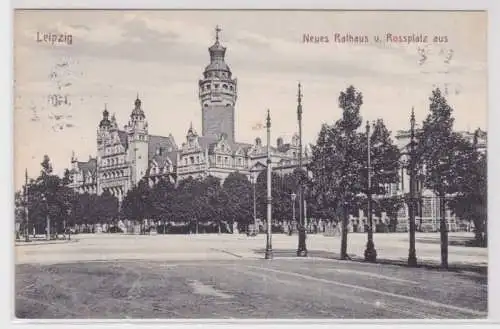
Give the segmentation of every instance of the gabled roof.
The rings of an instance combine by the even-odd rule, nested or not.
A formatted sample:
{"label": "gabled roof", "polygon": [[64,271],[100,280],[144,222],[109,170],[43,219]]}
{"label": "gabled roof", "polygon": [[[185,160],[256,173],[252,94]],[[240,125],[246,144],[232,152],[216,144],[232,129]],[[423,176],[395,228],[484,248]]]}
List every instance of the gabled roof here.
{"label": "gabled roof", "polygon": [[[177,156],[176,152],[177,150],[177,146],[171,135],[167,137],[163,136],[151,135],[149,136],[148,153],[148,159],[153,161],[153,159],[159,163],[163,164],[167,156],[172,162],[172,163],[176,164]],[[161,153],[157,155],[157,151],[161,149]]]}
{"label": "gabled roof", "polygon": [[120,141],[121,145],[123,145],[125,149],[128,149],[128,142],[127,133],[126,131],[118,130],[118,134]]}
{"label": "gabled roof", "polygon": [[97,159],[95,158],[90,158],[89,161],[85,162],[82,162],[78,161],[78,168],[85,173],[89,172],[94,173],[96,172],[97,164]]}

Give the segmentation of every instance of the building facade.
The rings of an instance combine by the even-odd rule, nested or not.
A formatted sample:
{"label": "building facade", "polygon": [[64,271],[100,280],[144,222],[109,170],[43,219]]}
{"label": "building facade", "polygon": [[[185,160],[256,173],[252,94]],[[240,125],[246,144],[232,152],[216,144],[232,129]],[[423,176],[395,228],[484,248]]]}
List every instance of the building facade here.
{"label": "building facade", "polygon": [[[149,134],[148,122],[141,100],[137,94],[127,125],[120,129],[114,114],[110,116],[106,105],[102,113],[102,118],[98,125],[96,138],[97,156],[84,162],[80,161],[73,155],[71,161],[72,188],[81,193],[100,193],[107,190],[121,201],[129,190],[142,179],[146,179],[152,185],[161,179],[167,179],[175,183],[190,176],[194,178],[202,178],[210,175],[223,180],[231,173],[237,171],[248,176],[251,181],[255,181],[257,174],[266,168],[267,146],[262,144],[261,138],[256,138],[253,143],[236,142],[235,137],[235,112],[237,96],[237,79],[233,77],[229,65],[225,62],[226,48],[222,46],[219,35],[220,30],[217,26],[214,44],[209,49],[210,63],[206,66],[199,81],[199,98],[202,114],[202,134],[200,135],[190,126],[187,131],[185,140],[178,146],[172,135],[158,136]],[[290,142],[286,143],[281,137],[277,138],[276,145],[270,146],[272,169],[281,174],[292,172],[298,164],[299,150],[299,137],[295,133]],[[306,147],[303,154],[303,164],[308,162],[308,151]]]}

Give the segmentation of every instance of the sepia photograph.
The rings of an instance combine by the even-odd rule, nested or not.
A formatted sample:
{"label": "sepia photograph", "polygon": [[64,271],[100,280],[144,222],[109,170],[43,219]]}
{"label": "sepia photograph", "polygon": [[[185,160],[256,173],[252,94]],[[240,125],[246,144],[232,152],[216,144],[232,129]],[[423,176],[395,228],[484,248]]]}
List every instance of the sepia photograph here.
{"label": "sepia photograph", "polygon": [[94,319],[118,320],[129,319],[320,319],[325,320],[362,319],[488,319],[488,209],[487,205],[488,105],[488,17],[486,11],[215,10],[97,10],[16,9],[13,14],[13,80],[14,226],[14,313],[17,320]]}

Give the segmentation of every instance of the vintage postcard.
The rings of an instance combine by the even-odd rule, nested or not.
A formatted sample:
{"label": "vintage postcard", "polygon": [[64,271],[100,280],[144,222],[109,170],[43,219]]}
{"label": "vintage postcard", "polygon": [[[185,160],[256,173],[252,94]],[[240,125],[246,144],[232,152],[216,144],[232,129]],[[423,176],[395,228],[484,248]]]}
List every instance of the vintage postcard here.
{"label": "vintage postcard", "polygon": [[483,319],[488,317],[487,122],[487,13],[479,11],[132,10],[17,10],[14,15],[14,51],[15,285],[15,316],[19,319],[319,319]]}

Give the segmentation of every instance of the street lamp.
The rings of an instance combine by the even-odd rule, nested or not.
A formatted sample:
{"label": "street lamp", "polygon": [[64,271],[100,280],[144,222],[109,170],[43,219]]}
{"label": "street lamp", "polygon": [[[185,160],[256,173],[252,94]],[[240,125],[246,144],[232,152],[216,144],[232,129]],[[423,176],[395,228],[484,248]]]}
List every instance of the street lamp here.
{"label": "street lamp", "polygon": [[372,201],[371,180],[371,157],[370,134],[370,125],[368,120],[366,124],[367,148],[367,169],[368,175],[367,198],[368,202],[367,206],[368,216],[368,239],[365,252],[364,251],[365,260],[371,262],[376,262],[377,253],[374,244],[373,239],[372,216],[372,204],[371,206]]}
{"label": "street lamp", "polygon": [[[65,222],[64,228],[65,232],[67,230],[68,232],[68,240],[71,240],[71,225],[70,223],[70,227],[68,231],[66,228],[66,220]],[[68,220],[70,220],[70,219],[71,213],[72,215],[71,209],[68,208],[67,210]]]}
{"label": "street lamp", "polygon": [[298,237],[298,241],[297,256],[307,256],[306,237],[306,232],[304,226],[303,228],[304,222],[303,218],[304,214],[303,209],[304,205],[302,185],[302,102],[302,98],[301,85],[299,81],[298,85],[297,103],[297,115],[299,134],[299,150],[298,159],[299,161],[298,166],[299,170],[300,180],[298,188],[299,206],[299,221],[300,227]]}
{"label": "street lamp", "polygon": [[292,206],[292,222],[294,225],[294,227],[296,222],[295,213],[295,204],[296,194],[294,193],[291,194]]}
{"label": "street lamp", "polygon": [[26,219],[25,236],[25,241],[27,242],[31,241],[29,239],[29,219],[28,200],[28,192],[29,194],[28,187],[28,173],[26,168],[25,173],[25,187],[24,191],[25,195],[24,194],[25,204],[25,215]]}
{"label": "street lamp", "polygon": [[50,240],[50,218],[48,212],[49,209],[47,199],[45,195],[46,194],[42,194],[42,201],[46,204],[47,208],[46,221],[46,228],[47,240]]}
{"label": "street lamp", "polygon": [[253,211],[254,225],[254,229],[256,233],[257,231],[257,225],[256,206],[256,173],[254,172],[252,172],[252,176],[253,194]]}
{"label": "street lamp", "polygon": [[270,134],[271,123],[270,112],[268,108],[267,115],[266,123],[267,131],[267,189],[267,227],[266,246],[265,259],[273,259],[272,246],[272,205],[271,182],[272,182],[271,177],[271,164],[270,145],[271,141]]}
{"label": "street lamp", "polygon": [[410,123],[410,160],[409,164],[410,174],[410,189],[409,212],[409,247],[408,266],[416,266],[417,262],[415,244],[415,178],[415,164],[416,160],[415,147],[415,121],[414,108],[412,108]]}

